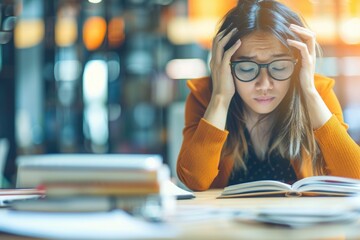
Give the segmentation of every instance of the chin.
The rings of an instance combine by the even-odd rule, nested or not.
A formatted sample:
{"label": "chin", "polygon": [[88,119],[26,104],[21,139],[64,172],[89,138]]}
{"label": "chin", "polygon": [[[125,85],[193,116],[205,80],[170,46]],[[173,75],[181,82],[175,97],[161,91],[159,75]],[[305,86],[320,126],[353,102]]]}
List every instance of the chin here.
{"label": "chin", "polygon": [[258,109],[253,109],[254,113],[255,111],[256,113],[261,115],[268,114],[274,111],[275,107],[273,108],[269,108],[265,109],[261,108],[263,109],[256,108]]}

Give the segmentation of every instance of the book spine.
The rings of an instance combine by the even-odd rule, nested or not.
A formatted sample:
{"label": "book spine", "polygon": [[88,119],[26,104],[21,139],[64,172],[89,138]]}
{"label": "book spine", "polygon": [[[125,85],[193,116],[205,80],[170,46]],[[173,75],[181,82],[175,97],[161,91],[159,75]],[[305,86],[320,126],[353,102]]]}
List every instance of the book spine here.
{"label": "book spine", "polygon": [[16,184],[18,188],[32,188],[36,187],[44,182],[84,182],[95,181],[114,182],[112,181],[141,182],[158,181],[158,171],[126,171],[118,170],[114,171],[106,170],[108,171],[94,170],[83,170],[79,169],[66,171],[58,170],[34,169],[23,169],[17,180]]}
{"label": "book spine", "polygon": [[79,182],[75,183],[53,183],[45,183],[39,186],[39,189],[45,190],[47,197],[66,196],[87,195],[102,196],[115,196],[122,195],[120,196],[135,195],[140,195],[157,194],[160,192],[160,188],[159,184],[155,182],[145,183],[122,183],[114,182],[91,182],[83,183]]}

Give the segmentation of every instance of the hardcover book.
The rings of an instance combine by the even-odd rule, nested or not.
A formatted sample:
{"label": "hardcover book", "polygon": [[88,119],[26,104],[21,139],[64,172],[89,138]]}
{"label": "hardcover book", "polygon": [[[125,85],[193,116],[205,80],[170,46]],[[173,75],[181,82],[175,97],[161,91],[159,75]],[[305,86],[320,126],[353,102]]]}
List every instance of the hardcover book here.
{"label": "hardcover book", "polygon": [[164,171],[159,171],[163,165],[162,157],[160,155],[134,154],[47,154],[43,155],[21,156],[17,159],[18,169],[16,184],[17,188],[34,188],[45,182],[125,182],[134,182],[141,183],[158,182],[168,177]]}

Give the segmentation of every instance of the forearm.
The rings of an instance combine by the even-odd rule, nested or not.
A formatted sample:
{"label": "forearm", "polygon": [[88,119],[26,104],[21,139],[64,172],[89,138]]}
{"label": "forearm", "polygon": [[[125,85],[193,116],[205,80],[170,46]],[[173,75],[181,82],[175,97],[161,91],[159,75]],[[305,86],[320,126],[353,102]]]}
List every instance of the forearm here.
{"label": "forearm", "polygon": [[345,129],[334,115],[325,124],[325,125],[314,132],[315,136],[323,155],[329,174],[334,175],[346,177],[356,178],[360,178],[360,148],[357,144],[349,135]]}
{"label": "forearm", "polygon": [[229,106],[231,101],[231,98],[219,95],[216,95],[212,96],[210,101],[203,118],[211,124],[219,129],[224,130],[225,130],[226,122],[227,115]]}
{"label": "forearm", "polygon": [[191,189],[196,190],[204,190],[208,189],[218,174],[220,161],[221,151],[225,142],[228,132],[220,130],[210,124],[203,119],[202,119],[198,125],[194,133],[190,135],[185,134],[183,145],[181,149],[177,163],[177,173],[182,182]]}
{"label": "forearm", "polygon": [[306,102],[310,117],[313,130],[319,129],[321,127],[331,118],[332,114],[316,89],[311,91],[305,92],[304,97],[305,95]]}

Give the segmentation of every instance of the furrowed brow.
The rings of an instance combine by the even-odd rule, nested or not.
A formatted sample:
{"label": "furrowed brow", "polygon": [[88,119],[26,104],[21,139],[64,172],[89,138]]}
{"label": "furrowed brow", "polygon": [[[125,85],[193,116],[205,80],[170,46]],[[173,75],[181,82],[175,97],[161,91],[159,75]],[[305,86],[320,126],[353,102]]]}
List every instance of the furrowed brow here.
{"label": "furrowed brow", "polygon": [[[277,54],[271,55],[271,58],[290,58],[291,56],[290,54],[286,53],[279,53],[281,54]],[[233,60],[255,60],[256,58],[256,56],[238,56],[240,57],[235,57],[237,58]]]}

